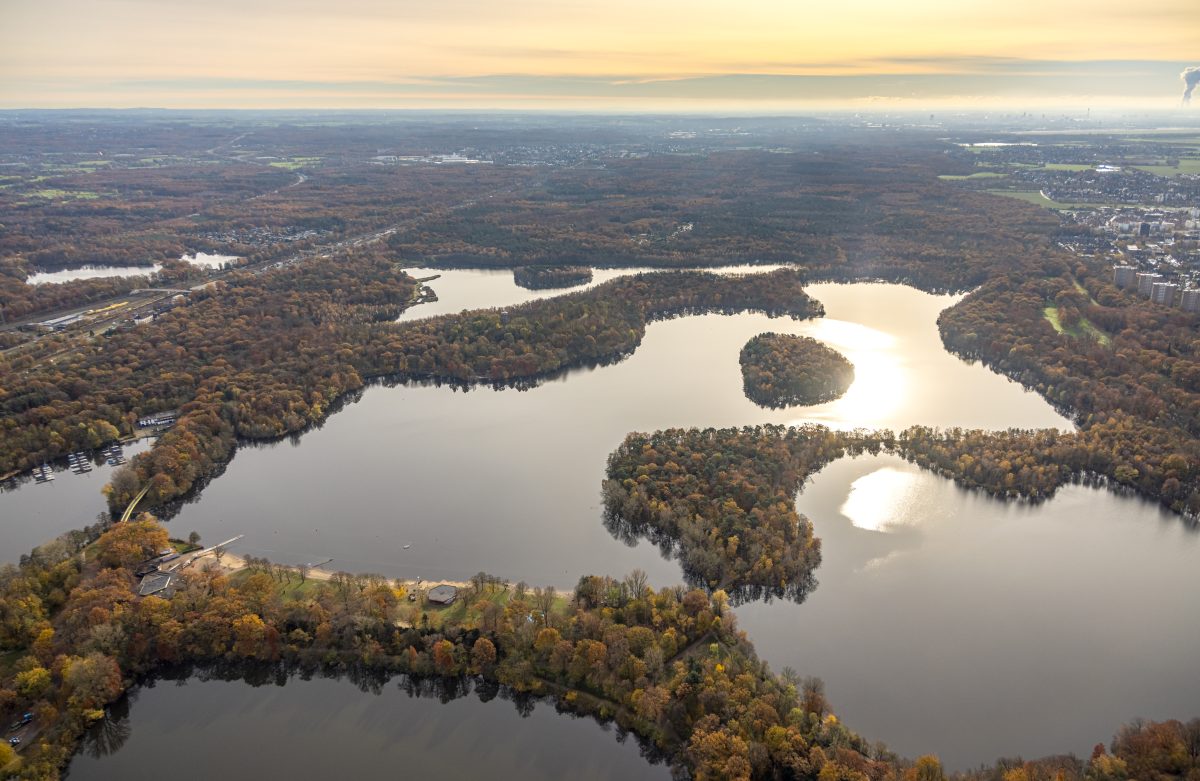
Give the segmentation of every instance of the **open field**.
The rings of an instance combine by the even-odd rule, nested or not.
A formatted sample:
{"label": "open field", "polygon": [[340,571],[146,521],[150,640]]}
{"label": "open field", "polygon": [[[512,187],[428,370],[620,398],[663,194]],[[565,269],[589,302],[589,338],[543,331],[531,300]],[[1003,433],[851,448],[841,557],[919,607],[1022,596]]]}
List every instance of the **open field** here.
{"label": "open field", "polygon": [[94,200],[102,197],[101,193],[89,191],[77,191],[49,188],[30,192],[29,195],[36,197],[57,200],[79,199],[80,200]]}
{"label": "open field", "polygon": [[1062,204],[1049,199],[1043,196],[1040,192],[1036,191],[1000,190],[986,190],[990,194],[997,195],[1024,201],[1035,205],[1042,206],[1052,209],[1060,209],[1071,208],[1066,204]]}
{"label": "open field", "polygon": [[1178,167],[1163,165],[1136,165],[1131,167],[1161,176],[1175,176],[1187,174],[1192,175],[1200,175],[1200,158],[1184,158],[1179,160]]}
{"label": "open field", "polygon": [[984,192],[991,194],[1021,200],[1040,206],[1055,210],[1092,208],[1120,206],[1126,206],[1126,204],[1080,203],[1061,203],[1047,198],[1038,191],[989,189]]}
{"label": "open field", "polygon": [[1058,333],[1072,336],[1077,338],[1086,336],[1104,345],[1111,344],[1111,338],[1105,333],[1085,318],[1081,318],[1076,326],[1068,328],[1062,324],[1057,307],[1051,305],[1045,307],[1043,311],[1045,319],[1051,324]]}

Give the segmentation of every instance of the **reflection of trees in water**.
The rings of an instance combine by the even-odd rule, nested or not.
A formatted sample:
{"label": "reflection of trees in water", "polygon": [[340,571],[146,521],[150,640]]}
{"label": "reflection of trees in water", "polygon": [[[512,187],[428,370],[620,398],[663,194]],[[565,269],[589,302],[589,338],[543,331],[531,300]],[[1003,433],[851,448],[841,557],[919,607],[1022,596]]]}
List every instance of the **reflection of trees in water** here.
{"label": "reflection of trees in water", "polygon": [[[615,538],[630,547],[634,547],[644,539],[656,545],[665,559],[677,559],[680,563],[685,581],[689,586],[707,591],[714,591],[702,573],[720,568],[720,556],[705,540],[697,540],[693,545],[683,545],[672,533],[623,512],[625,492],[615,489],[603,491],[603,522],[606,529]],[[755,601],[771,601],[777,598],[802,603],[818,584],[814,572],[820,561],[819,549],[806,553],[807,567],[795,575],[792,582],[782,587],[772,587],[752,584],[739,586],[723,585],[731,604],[735,606]],[[615,481],[606,481],[605,488],[609,487]],[[801,516],[802,522],[808,522]]]}
{"label": "reflection of trees in water", "polygon": [[263,662],[220,662],[202,665],[181,664],[162,667],[117,701],[106,708],[103,717],[86,732],[79,751],[96,759],[119,751],[133,733],[129,713],[141,689],[154,688],[160,683],[171,682],[181,688],[191,681],[242,682],[254,687],[283,686],[293,681],[305,682],[318,678],[350,682],[363,692],[378,696],[383,694],[387,685],[394,679],[399,690],[411,697],[435,699],[444,704],[473,695],[484,705],[496,699],[510,702],[521,718],[528,718],[539,703],[553,704],[557,713],[594,721],[605,733],[611,730],[619,743],[624,743],[632,734],[637,741],[640,755],[651,764],[665,763],[669,758],[654,745],[618,726],[610,719],[572,711],[567,704],[552,697],[543,697],[513,690],[494,681],[478,677],[424,677],[405,675],[393,676],[384,670],[360,665],[344,664],[334,668]]}
{"label": "reflection of trees in water", "polygon": [[96,722],[85,732],[80,749],[85,754],[94,758],[98,758],[115,753],[125,744],[131,733],[131,725],[129,721],[130,698],[126,695],[104,709],[104,716]]}

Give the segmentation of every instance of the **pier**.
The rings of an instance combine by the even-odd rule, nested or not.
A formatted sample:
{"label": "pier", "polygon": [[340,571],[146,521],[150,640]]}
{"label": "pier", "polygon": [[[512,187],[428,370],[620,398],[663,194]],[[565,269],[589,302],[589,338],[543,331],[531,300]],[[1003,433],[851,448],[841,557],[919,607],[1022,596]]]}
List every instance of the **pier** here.
{"label": "pier", "polygon": [[78,451],[68,455],[68,462],[72,471],[77,474],[83,474],[92,471],[92,465],[87,455],[83,451]]}

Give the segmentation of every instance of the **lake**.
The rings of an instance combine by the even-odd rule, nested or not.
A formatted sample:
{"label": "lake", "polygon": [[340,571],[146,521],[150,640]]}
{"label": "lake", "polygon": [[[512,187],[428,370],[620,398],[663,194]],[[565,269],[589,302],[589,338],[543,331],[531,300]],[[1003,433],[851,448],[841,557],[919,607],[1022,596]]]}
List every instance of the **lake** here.
{"label": "lake", "polygon": [[524,717],[513,702],[497,697],[484,703],[478,692],[444,703],[429,695],[412,697],[393,680],[376,693],[365,693],[346,680],[316,679],[279,686],[214,680],[160,681],[152,688],[139,688],[127,715],[93,730],[67,770],[71,781],[141,778],[159,770],[176,779],[251,778],[336,778],[350,774],[357,779],[434,778],[495,778],[549,781],[570,777],[579,781],[670,781],[667,766],[646,761],[634,736],[619,742],[615,727],[603,726],[592,719],[559,715],[551,704],[539,703]]}
{"label": "lake", "polygon": [[[98,514],[107,508],[100,490],[109,480],[113,469],[98,457],[93,457],[93,471],[76,475],[69,468],[65,460],[51,465],[55,480],[38,485],[28,473],[0,483],[0,564],[17,562],[21,555],[67,531],[83,528],[96,522]],[[146,438],[127,444],[122,449],[128,459],[149,448],[153,440]]]}
{"label": "lake", "polygon": [[158,263],[150,266],[84,266],[72,269],[67,269],[51,272],[40,272],[32,274],[25,279],[26,283],[32,285],[67,282],[77,280],[110,277],[135,276],[143,276],[160,271],[162,267]]}
{"label": "lake", "polygon": [[[646,542],[628,548],[604,531],[599,493],[607,456],[629,432],[671,427],[817,422],[839,428],[925,425],[1000,428],[1073,427],[1041,398],[981,366],[965,363],[944,351],[935,325],[938,313],[958,300],[892,284],[810,286],[827,311],[827,318],[801,322],[755,315],[689,317],[652,323],[635,355],[613,366],[574,370],[530,390],[454,389],[417,384],[369,387],[319,428],[277,443],[242,446],[225,472],[169,522],[176,537],[197,529],[209,543],[245,533],[235,550],[293,564],[333,557],[332,568],[430,580],[467,578],[481,569],[514,580],[569,589],[583,573],[620,575],[641,567],[658,586],[680,581],[680,568]],[[1020,753],[1087,752],[1129,717],[1191,716],[1200,695],[1183,665],[1200,647],[1190,596],[1200,584],[1195,534],[1148,503],[1074,485],[1043,506],[995,502],[888,456],[829,464],[798,497],[824,544],[819,584],[806,603],[744,604],[737,614],[766,661],[826,679],[829,699],[849,726],[908,755],[935,751],[957,768]],[[764,330],[813,336],[844,353],[856,366],[856,380],[843,398],[815,407],[766,411],[743,396],[737,354],[748,339]],[[485,305],[507,306],[555,293],[517,288],[509,271],[413,271],[443,276],[429,283],[441,300],[410,310],[408,318]],[[1145,638],[1154,638],[1153,663],[1148,663]]]}
{"label": "lake", "polygon": [[[532,290],[516,286],[512,271],[465,269],[444,269],[418,267],[405,269],[407,274],[418,279],[426,279],[435,275],[439,278],[424,284],[438,293],[438,300],[410,308],[401,313],[396,322],[403,322],[474,309],[507,307],[530,301],[581,291],[622,276],[656,271],[648,268],[610,269],[593,269],[593,279],[587,283],[563,288]],[[743,265],[719,267],[705,270],[722,274],[747,273],[763,273],[780,268],[779,264],[769,265]]]}
{"label": "lake", "polygon": [[[631,358],[609,367],[576,370],[528,391],[476,388],[467,392],[429,385],[373,386],[317,429],[281,443],[241,447],[226,471],[170,523],[214,541],[245,533],[238,550],[289,564],[333,558],[333,567],[398,576],[461,580],[481,570],[508,578],[567,588],[585,573],[622,574],[638,566],[660,584],[677,582],[680,570],[647,543],[630,549],[610,537],[600,521],[599,487],[607,457],[629,431],[669,427],[817,421],[846,429],[861,425],[899,428],[914,423],[987,427],[1072,425],[1036,395],[980,366],[970,366],[944,352],[934,324],[938,311],[958,299],[882,284],[812,287],[829,312],[824,320],[800,321],[756,315],[687,317],[650,324],[643,343]],[[743,395],[737,354],[750,337],[767,330],[814,335],[841,350],[856,364],[857,381],[843,398],[817,407],[766,411]]]}
{"label": "lake", "polygon": [[736,615],[761,655],[777,671],[786,666],[824,678],[834,711],[849,726],[909,757],[934,751],[951,767],[963,769],[1004,756],[1033,757],[1072,751],[1086,758],[1097,741],[1107,744],[1118,726],[1136,717],[1189,719],[1200,714],[1200,678],[1194,671],[1200,636],[1192,594],[1200,593],[1200,534],[1181,519],[1148,502],[1081,485],[1066,485],[1052,500],[1037,506],[993,499],[923,471],[898,457],[882,455],[838,460],[814,476],[798,497],[797,508],[812,520],[823,547],[817,587],[802,606],[781,601],[740,605]]}

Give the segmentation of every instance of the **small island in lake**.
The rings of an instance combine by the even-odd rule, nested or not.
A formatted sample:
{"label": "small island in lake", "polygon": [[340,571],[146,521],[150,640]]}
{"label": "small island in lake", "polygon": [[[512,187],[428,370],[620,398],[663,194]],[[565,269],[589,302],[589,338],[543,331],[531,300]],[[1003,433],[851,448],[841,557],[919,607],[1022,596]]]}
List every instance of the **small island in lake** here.
{"label": "small island in lake", "polygon": [[779,408],[796,405],[810,405],[830,401],[843,395],[854,379],[854,366],[842,355],[818,341],[807,337],[770,333],[765,333],[752,338],[743,348],[739,356],[746,396],[761,406]]}
{"label": "small island in lake", "polygon": [[527,265],[513,268],[514,280],[517,285],[523,288],[534,290],[571,287],[591,282],[593,277],[591,268],[584,266]]}

